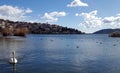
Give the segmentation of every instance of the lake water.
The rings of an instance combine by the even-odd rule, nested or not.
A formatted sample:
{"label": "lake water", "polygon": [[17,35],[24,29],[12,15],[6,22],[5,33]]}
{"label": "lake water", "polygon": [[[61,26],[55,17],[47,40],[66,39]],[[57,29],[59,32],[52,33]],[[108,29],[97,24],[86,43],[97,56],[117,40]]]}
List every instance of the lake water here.
{"label": "lake water", "polygon": [[[102,35],[96,34],[93,35],[29,35],[25,38],[19,37],[0,37],[0,73],[120,73],[120,38],[111,38],[107,36],[109,35],[103,34]],[[16,58],[17,58],[19,62],[15,65],[13,65],[9,64],[9,60],[11,56],[11,53],[14,49],[16,52]]]}

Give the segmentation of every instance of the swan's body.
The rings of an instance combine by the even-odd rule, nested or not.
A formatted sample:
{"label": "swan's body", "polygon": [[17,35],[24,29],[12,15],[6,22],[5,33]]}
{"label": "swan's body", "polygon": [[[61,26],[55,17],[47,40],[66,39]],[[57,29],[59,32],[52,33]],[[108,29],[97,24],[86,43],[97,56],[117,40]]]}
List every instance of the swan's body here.
{"label": "swan's body", "polygon": [[18,62],[16,58],[11,58],[9,62],[12,64],[16,64]]}
{"label": "swan's body", "polygon": [[16,58],[15,57],[15,51],[12,52],[12,57],[9,62],[12,64],[16,64],[18,62]]}

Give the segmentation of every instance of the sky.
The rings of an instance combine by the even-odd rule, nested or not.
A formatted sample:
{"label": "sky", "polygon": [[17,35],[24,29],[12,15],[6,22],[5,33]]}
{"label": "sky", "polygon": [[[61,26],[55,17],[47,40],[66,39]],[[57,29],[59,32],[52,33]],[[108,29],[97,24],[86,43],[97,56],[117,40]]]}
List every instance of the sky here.
{"label": "sky", "polygon": [[0,19],[10,20],[15,21],[20,21],[44,23],[56,24],[61,26],[78,29],[79,30],[83,32],[90,33],[92,33],[99,30],[104,29],[113,28],[111,29],[120,28],[120,0],[0,0]]}

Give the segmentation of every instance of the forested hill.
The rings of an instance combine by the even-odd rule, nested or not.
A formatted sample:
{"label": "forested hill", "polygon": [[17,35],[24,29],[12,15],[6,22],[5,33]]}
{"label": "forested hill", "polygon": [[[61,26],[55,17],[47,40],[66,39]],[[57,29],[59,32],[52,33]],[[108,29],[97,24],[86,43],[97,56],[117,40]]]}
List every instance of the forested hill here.
{"label": "forested hill", "polygon": [[21,22],[17,21],[15,22],[13,21],[0,19],[0,31],[2,32],[1,28],[2,29],[3,28],[8,28],[12,27],[13,29],[18,28],[23,28],[24,27],[28,29],[29,33],[34,34],[82,34],[84,33],[76,29],[65,27],[60,26],[55,24],[43,23],[37,23],[25,22]]}
{"label": "forested hill", "polygon": [[120,29],[104,29],[94,32],[94,34],[109,34],[115,32],[120,32]]}

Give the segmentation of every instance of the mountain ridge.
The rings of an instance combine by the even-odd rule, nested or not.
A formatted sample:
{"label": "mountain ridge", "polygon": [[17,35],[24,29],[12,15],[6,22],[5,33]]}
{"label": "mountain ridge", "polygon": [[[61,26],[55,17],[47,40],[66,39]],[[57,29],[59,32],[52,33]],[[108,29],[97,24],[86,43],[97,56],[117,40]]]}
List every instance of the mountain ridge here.
{"label": "mountain ridge", "polygon": [[118,31],[116,32],[120,32],[120,28],[112,29],[108,28],[110,29],[105,29],[99,30],[93,33],[94,34],[108,34]]}

